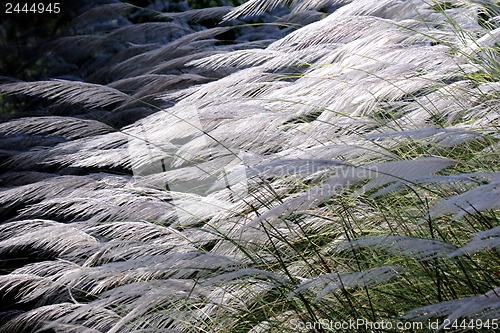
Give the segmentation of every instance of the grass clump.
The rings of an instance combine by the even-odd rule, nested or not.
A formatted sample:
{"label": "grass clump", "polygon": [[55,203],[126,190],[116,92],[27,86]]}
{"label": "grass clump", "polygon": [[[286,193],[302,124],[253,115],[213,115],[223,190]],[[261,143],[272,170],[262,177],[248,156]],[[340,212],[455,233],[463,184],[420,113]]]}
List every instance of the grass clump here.
{"label": "grass clump", "polygon": [[[55,31],[47,53],[32,53],[50,62],[37,81],[4,80],[0,92],[28,101],[24,109],[1,97],[11,119],[0,124],[2,151],[6,161],[0,171],[1,199],[0,252],[5,266],[0,277],[0,291],[6,305],[1,306],[0,331],[79,331],[86,329],[101,332],[268,332],[331,331],[432,332],[449,325],[452,331],[494,331],[500,302],[499,149],[498,5],[467,1],[352,1],[320,2],[250,1],[234,10],[216,7],[226,3],[167,4],[156,0],[143,9],[137,4],[117,3],[86,8],[65,28]],[[258,24],[243,15],[264,11]],[[56,64],[64,65],[68,72],[60,76]]]}

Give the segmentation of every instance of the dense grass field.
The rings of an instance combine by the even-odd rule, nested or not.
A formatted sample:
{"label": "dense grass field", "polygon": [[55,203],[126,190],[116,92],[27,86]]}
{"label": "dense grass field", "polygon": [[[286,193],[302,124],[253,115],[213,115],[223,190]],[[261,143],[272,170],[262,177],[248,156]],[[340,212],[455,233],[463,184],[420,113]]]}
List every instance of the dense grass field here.
{"label": "dense grass field", "polygon": [[490,0],[285,0],[141,1],[95,0],[91,1],[39,2],[36,8],[1,5],[0,24],[0,332],[436,332],[495,332],[500,328],[500,3]]}

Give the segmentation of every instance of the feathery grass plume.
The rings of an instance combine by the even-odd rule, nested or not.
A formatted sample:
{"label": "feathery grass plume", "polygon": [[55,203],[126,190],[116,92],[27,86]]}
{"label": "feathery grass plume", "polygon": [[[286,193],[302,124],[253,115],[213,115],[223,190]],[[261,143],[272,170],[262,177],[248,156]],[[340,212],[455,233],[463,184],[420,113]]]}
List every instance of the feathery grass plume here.
{"label": "feathery grass plume", "polygon": [[314,302],[318,301],[330,292],[334,292],[346,288],[353,288],[357,286],[363,286],[371,284],[378,284],[390,279],[400,273],[401,269],[398,267],[385,266],[371,269],[367,271],[352,273],[344,273],[336,272],[322,275],[302,283],[288,295],[288,298],[294,297],[297,294],[305,290],[316,287],[318,285],[326,285],[315,297]]}
{"label": "feathery grass plume", "polygon": [[350,0],[274,0],[181,2],[177,1],[124,2],[95,0],[66,6],[56,18],[25,13],[38,29],[21,26],[10,17],[0,21],[0,47],[8,56],[0,60],[0,213],[0,332],[281,332],[294,331],[293,323],[347,322],[364,318],[373,322],[411,320],[425,322],[436,319],[485,320],[499,317],[499,187],[499,6],[494,1]]}
{"label": "feathery grass plume", "polygon": [[445,214],[456,213],[456,215],[452,218],[457,219],[466,215],[481,211],[487,209],[496,209],[500,208],[500,204],[498,200],[498,196],[500,193],[500,182],[498,181],[499,173],[495,173],[492,182],[472,189],[461,194],[453,196],[444,200],[440,201],[429,210],[429,218],[434,218]]}
{"label": "feathery grass plume", "polygon": [[124,3],[119,2],[113,3],[99,5],[84,12],[75,18],[64,27],[63,34],[71,35],[93,33],[107,30],[118,27],[123,24],[127,24],[123,14],[131,11],[137,7],[129,3]]}
{"label": "feathery grass plume", "polygon": [[[433,317],[444,317],[451,322],[458,319],[467,318],[478,318],[485,321],[498,318],[497,314],[499,305],[499,288],[495,288],[481,295],[476,296],[466,297],[460,299],[434,304],[410,311],[404,318],[411,319],[419,319]],[[444,324],[443,324],[438,328],[442,329]],[[478,325],[479,329],[483,328]],[[487,326],[485,329],[489,329]]]}
{"label": "feathery grass plume", "polygon": [[470,239],[468,243],[463,246],[450,254],[452,256],[456,256],[477,252],[483,250],[491,250],[500,247],[500,237],[499,239],[500,231],[500,227],[497,226],[491,229],[483,231],[477,233]]}
{"label": "feathery grass plume", "polygon": [[80,103],[89,108],[95,108],[107,106],[112,104],[124,102],[129,99],[128,95],[122,93],[117,90],[99,85],[82,82],[78,82],[63,80],[55,80],[53,81],[24,82],[5,84],[0,87],[0,92],[11,94],[24,94],[30,96],[38,96],[51,99],[58,99],[63,102],[74,104]]}
{"label": "feathery grass plume", "polygon": [[186,11],[181,12],[163,13],[158,14],[159,17],[171,18],[175,18],[179,17],[191,22],[198,22],[207,20],[212,19],[220,19],[234,8],[230,6],[222,6],[220,7],[213,7],[197,9],[193,9]]}
{"label": "feathery grass plume", "polygon": [[392,254],[406,256],[420,260],[428,260],[438,257],[446,256],[457,249],[453,244],[433,239],[424,239],[412,237],[394,236],[387,235],[385,236],[373,236],[365,237],[346,243],[340,244],[338,248],[340,250],[353,249],[363,247],[367,247],[386,250]]}
{"label": "feathery grass plume", "polygon": [[110,132],[115,130],[113,128],[99,121],[68,117],[46,116],[48,117],[39,116],[41,117],[22,118],[13,120],[7,123],[0,124],[0,131],[3,135],[22,134],[48,134],[56,136],[58,135],[65,136],[69,139],[74,139],[89,136],[93,136]]}

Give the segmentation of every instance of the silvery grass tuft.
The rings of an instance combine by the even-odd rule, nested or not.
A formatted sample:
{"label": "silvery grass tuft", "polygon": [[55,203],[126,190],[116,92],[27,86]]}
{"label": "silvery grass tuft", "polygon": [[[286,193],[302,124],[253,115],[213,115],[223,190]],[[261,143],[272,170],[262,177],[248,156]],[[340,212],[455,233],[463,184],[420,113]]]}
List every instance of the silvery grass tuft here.
{"label": "silvery grass tuft", "polygon": [[[17,21],[11,17],[2,22],[1,39],[8,56],[1,60],[0,187],[0,249],[2,266],[0,278],[0,332],[326,332],[348,322],[385,324],[383,331],[495,331],[500,317],[500,261],[499,82],[500,5],[494,1],[344,0],[250,0],[234,8],[235,2],[207,2],[208,8],[180,1],[150,1],[146,7],[116,1],[76,2],[64,18],[42,20],[51,32],[24,38]],[[361,324],[356,331],[372,330]]]}

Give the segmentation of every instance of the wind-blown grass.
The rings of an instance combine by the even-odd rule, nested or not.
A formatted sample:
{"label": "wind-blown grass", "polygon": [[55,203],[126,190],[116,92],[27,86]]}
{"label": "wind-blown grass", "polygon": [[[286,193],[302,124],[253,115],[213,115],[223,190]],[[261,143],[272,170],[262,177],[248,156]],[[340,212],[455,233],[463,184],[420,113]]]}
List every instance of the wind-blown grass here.
{"label": "wind-blown grass", "polygon": [[[493,330],[493,320],[500,317],[499,197],[499,7],[493,1],[343,0],[285,1],[252,0],[241,6],[189,10],[185,3],[156,1],[147,8],[116,2],[77,6],[66,26],[55,29],[50,43],[21,45],[40,66],[27,77],[1,78],[2,105],[16,111],[2,116],[1,132],[0,224],[1,295],[0,330],[11,332],[51,331],[58,332],[263,332],[327,331],[327,323],[357,320],[424,323],[425,331],[432,320],[473,321],[476,330]],[[14,50],[13,41],[4,36],[5,49]],[[17,66],[27,63],[21,53]],[[5,30],[16,24],[6,20]]]}

